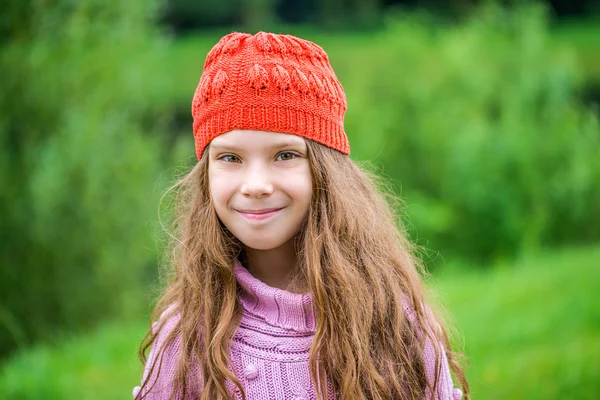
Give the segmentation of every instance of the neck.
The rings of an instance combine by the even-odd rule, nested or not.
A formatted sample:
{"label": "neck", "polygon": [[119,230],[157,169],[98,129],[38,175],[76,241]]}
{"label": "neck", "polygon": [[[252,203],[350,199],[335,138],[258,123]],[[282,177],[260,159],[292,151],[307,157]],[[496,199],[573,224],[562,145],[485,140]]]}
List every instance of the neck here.
{"label": "neck", "polygon": [[296,293],[303,293],[304,289],[298,283],[298,261],[296,252],[293,242],[293,238],[279,247],[271,250],[259,250],[246,247],[245,250],[244,265],[253,276],[271,287],[280,289]]}

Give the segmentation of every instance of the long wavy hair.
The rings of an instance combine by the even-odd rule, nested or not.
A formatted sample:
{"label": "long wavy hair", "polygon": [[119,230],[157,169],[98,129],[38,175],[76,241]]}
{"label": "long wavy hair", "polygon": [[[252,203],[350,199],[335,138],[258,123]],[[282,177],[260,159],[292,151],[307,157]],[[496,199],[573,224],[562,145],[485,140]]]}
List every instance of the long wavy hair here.
{"label": "long wavy hair", "polygon": [[[445,351],[451,370],[462,386],[465,399],[469,399],[468,383],[458,359],[462,355],[452,352],[444,324],[424,299],[422,280],[425,272],[416,247],[409,240],[397,211],[401,203],[373,172],[359,166],[347,156],[307,139],[314,193],[306,218],[295,238],[299,267],[299,277],[312,294],[316,315],[316,331],[310,350],[310,373],[320,399],[326,399],[325,387],[332,386],[341,399],[425,399],[426,389],[436,394],[439,378],[437,371],[433,383],[427,380],[423,355],[426,339],[435,345],[436,361],[435,370],[439,371],[440,355]],[[152,314],[151,321],[157,321],[161,315],[175,304],[180,318],[158,353],[178,337],[182,347],[174,382],[175,388],[186,393],[186,377],[195,362],[199,364],[204,386],[199,399],[229,399],[225,380],[230,379],[246,399],[242,385],[232,371],[229,354],[233,337],[241,319],[242,307],[237,295],[237,284],[233,269],[234,261],[243,251],[243,246],[219,221],[211,201],[208,176],[207,150],[190,172],[173,185],[174,203],[169,256],[165,258],[168,283]],[[158,330],[150,328],[140,347],[140,359],[146,364],[145,354],[158,335]],[[403,301],[415,312],[412,324],[403,307]],[[153,364],[160,364],[162,357],[158,356]],[[149,385],[150,373],[143,385]]]}

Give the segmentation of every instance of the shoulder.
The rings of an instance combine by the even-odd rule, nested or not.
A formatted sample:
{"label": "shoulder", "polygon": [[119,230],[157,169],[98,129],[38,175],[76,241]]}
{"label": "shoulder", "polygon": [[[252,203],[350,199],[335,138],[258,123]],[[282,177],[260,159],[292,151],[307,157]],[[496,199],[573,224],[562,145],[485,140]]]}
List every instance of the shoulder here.
{"label": "shoulder", "polygon": [[459,400],[463,397],[460,389],[454,389],[447,354],[447,350],[444,345],[444,341],[440,339],[443,335],[443,328],[440,324],[433,311],[427,303],[421,302],[419,306],[423,315],[422,319],[425,323],[420,323],[417,317],[417,313],[414,302],[406,296],[402,296],[402,302],[404,311],[409,322],[423,339],[424,335],[423,359],[427,381],[431,386],[436,385],[433,396],[430,388],[427,389],[427,394],[426,398],[429,400]]}
{"label": "shoulder", "polygon": [[403,309],[406,316],[411,325],[413,325],[421,335],[425,333],[429,336],[435,336],[439,337],[443,335],[443,329],[435,314],[429,304],[423,300],[418,303],[419,310],[422,315],[422,319],[424,323],[419,322],[417,315],[417,305],[414,300],[407,296],[401,296]]}
{"label": "shoulder", "polygon": [[152,333],[154,337],[150,354],[149,353],[148,361],[154,361],[160,354],[162,359],[167,358],[177,357],[181,348],[181,334],[176,334],[181,318],[181,314],[176,305],[172,305],[162,312],[158,320],[152,323]]}
{"label": "shoulder", "polygon": [[168,399],[173,391],[174,387],[173,382],[177,372],[178,361],[181,351],[181,335],[174,333],[177,329],[180,319],[180,313],[175,305],[171,305],[161,314],[158,320],[152,323],[152,333],[155,337],[144,368],[142,379],[142,385],[134,388],[132,396],[136,399],[140,398],[149,399]]}
{"label": "shoulder", "polygon": [[176,304],[172,304],[166,309],[161,314],[158,320],[152,323],[152,332],[155,337],[155,341],[152,346],[153,350],[158,343],[163,344],[165,340],[167,340],[170,334],[175,330],[179,323],[181,318],[181,314]]}
{"label": "shoulder", "polygon": [[172,305],[162,312],[158,320],[153,322],[152,327],[152,332],[155,337],[148,360],[149,363],[151,357],[153,362],[158,359],[162,367],[167,367],[166,373],[174,373],[174,365],[176,365],[176,359],[179,357],[181,349],[181,335],[179,327],[181,315],[177,305]]}

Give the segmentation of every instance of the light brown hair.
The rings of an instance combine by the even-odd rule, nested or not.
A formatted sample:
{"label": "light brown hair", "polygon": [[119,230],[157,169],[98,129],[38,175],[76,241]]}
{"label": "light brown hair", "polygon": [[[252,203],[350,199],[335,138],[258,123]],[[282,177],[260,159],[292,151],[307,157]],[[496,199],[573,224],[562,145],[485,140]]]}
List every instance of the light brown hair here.
{"label": "light brown hair", "polygon": [[[332,385],[342,399],[424,399],[427,387],[436,394],[439,377],[437,373],[433,382],[427,380],[423,356],[426,339],[434,344],[437,371],[444,350],[452,371],[462,386],[465,399],[469,400],[469,389],[463,370],[457,360],[461,356],[451,351],[447,330],[425,300],[421,276],[426,274],[416,248],[410,241],[396,212],[401,201],[387,190],[376,175],[359,166],[347,156],[307,139],[314,192],[304,224],[295,238],[301,279],[312,293],[317,324],[310,352],[310,372],[320,400],[327,397],[320,389]],[[165,263],[170,272],[168,286],[154,309],[151,321],[156,321],[164,311],[176,303],[180,318],[159,354],[168,344],[180,336],[182,349],[174,384],[178,390],[186,391],[186,376],[192,368],[192,363],[199,363],[204,386],[200,399],[228,399],[225,382],[228,378],[244,393],[242,386],[231,371],[229,355],[233,336],[239,324],[242,312],[233,266],[244,247],[220,222],[211,203],[208,178],[207,150],[191,171],[175,184],[174,210],[170,258]],[[150,329],[140,348],[142,362],[146,362],[145,353],[159,333]],[[413,322],[408,316],[403,304],[411,310]],[[154,364],[161,364],[158,356]]]}

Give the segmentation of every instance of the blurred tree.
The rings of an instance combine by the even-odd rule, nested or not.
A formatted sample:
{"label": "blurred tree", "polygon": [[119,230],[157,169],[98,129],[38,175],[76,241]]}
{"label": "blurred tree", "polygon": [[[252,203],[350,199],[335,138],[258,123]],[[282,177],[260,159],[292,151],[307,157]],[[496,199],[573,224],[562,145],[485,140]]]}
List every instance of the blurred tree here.
{"label": "blurred tree", "polygon": [[557,50],[549,35],[547,10],[538,5],[511,9],[490,5],[481,9],[464,23],[450,26],[439,24],[420,15],[403,14],[387,20],[388,26],[380,35],[373,35],[366,46],[354,45],[344,56],[334,52],[330,58],[350,97],[345,123],[355,158],[374,160],[396,182],[399,193],[406,199],[414,237],[418,242],[447,256],[463,258],[481,265],[552,246],[595,242],[600,239],[600,150],[600,125],[595,110],[587,107],[580,97],[581,74],[573,56],[566,48]]}
{"label": "blurred tree", "polygon": [[[441,15],[448,14],[456,17],[472,11],[476,7],[485,3],[495,2],[494,1],[482,0],[383,0],[383,7],[396,6],[401,6],[413,9],[425,9],[436,14]],[[600,13],[600,3],[596,0],[539,0],[536,2],[550,7],[554,15],[559,18],[580,17]],[[496,0],[496,3],[516,7],[525,3],[521,0]]]}
{"label": "blurred tree", "polygon": [[0,17],[0,83],[0,211],[0,358],[16,348],[38,339],[50,339],[58,330],[88,327],[109,316],[138,314],[146,309],[142,296],[143,283],[156,257],[151,248],[154,216],[155,198],[154,186],[160,170],[162,155],[157,133],[164,118],[163,107],[156,100],[166,81],[155,78],[160,39],[153,27],[156,3],[145,1],[56,0],[51,2],[11,0]]}
{"label": "blurred tree", "polygon": [[161,21],[171,27],[175,32],[182,33],[193,29],[223,26],[238,27],[243,30],[250,31],[266,30],[268,26],[272,26],[277,17],[275,12],[278,0],[229,0],[225,1],[219,0],[203,0],[199,1],[189,0],[167,0],[164,13]]}
{"label": "blurred tree", "polygon": [[209,28],[217,26],[240,24],[240,0],[166,0],[161,19],[163,23],[169,26],[176,32],[185,32],[189,30],[201,28]]}
{"label": "blurred tree", "polygon": [[548,2],[555,14],[559,17],[579,17],[594,14],[600,14],[600,2],[597,0],[548,0]]}
{"label": "blurred tree", "polygon": [[294,24],[295,23],[304,23],[306,22],[313,23],[316,13],[317,5],[321,0],[306,0],[301,2],[297,0],[280,0],[276,8],[277,15],[279,16],[282,21]]}
{"label": "blurred tree", "polygon": [[241,19],[242,25],[247,31],[254,32],[262,30],[268,30],[268,27],[274,24],[276,19],[275,8],[278,0],[246,0],[241,3],[241,7],[239,9],[241,12]]}
{"label": "blurred tree", "polygon": [[[350,28],[354,29],[380,27],[382,15],[397,7],[412,10],[425,10],[446,19],[464,19],[478,6],[486,2],[485,0],[252,0],[248,1],[236,0],[168,0],[162,16],[162,21],[178,33],[186,32],[190,30],[227,26],[252,32],[269,29],[279,21],[286,23],[301,23],[323,28]],[[558,18],[587,15],[600,12],[600,6],[597,0],[579,0],[575,1],[559,0],[546,0]],[[520,0],[497,0],[499,4],[518,6]]]}
{"label": "blurred tree", "polygon": [[382,11],[382,4],[381,0],[322,0],[318,2],[318,20],[321,26],[330,28],[341,27],[351,27],[355,29],[368,27],[371,28],[377,25]]}

